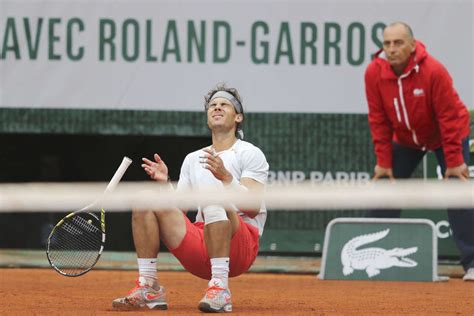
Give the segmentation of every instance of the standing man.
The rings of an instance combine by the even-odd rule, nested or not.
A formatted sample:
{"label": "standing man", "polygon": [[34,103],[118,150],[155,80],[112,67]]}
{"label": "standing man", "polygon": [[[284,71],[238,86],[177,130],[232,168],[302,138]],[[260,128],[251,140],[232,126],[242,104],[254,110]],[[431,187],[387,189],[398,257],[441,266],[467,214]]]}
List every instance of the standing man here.
{"label": "standing man", "polygon": [[[262,208],[255,210],[239,210],[234,207],[219,205],[199,205],[195,224],[191,223],[182,211],[175,209],[139,211],[134,210],[132,214],[132,231],[138,259],[139,276],[136,287],[131,290],[127,296],[113,301],[113,307],[120,309],[167,309],[166,294],[157,277],[157,257],[161,240],[188,271],[201,278],[209,280],[207,291],[198,306],[199,310],[206,312],[232,312],[231,295],[228,284],[228,277],[237,276],[249,270],[257,255],[259,246],[259,238],[262,234],[266,218],[266,211],[262,203]],[[241,126],[244,116],[241,99],[236,89],[220,85],[205,96],[205,109],[207,116],[207,123],[212,135],[212,145],[187,155],[182,165],[177,190],[196,189],[207,186],[228,187],[239,192],[250,190],[262,190],[267,180],[269,166],[264,155],[260,149],[249,143],[242,140],[243,136]],[[154,162],[143,157],[142,167],[152,180],[166,183],[168,178],[168,168],[159,155],[154,154]]]}
{"label": "standing man", "polygon": [[[394,178],[409,178],[427,151],[434,151],[445,178],[454,177],[467,181],[469,177],[467,165],[469,161],[469,113],[454,88],[452,79],[445,67],[428,53],[420,41],[415,40],[410,26],[402,22],[394,22],[386,27],[383,34],[383,48],[377,52],[373,61],[369,65],[365,74],[366,95],[369,108],[368,118],[376,154],[377,162],[374,171],[374,181],[383,177]],[[461,262],[466,272],[463,280],[474,281],[474,210],[448,210],[448,216],[454,238],[461,253]],[[400,210],[371,211],[370,214],[375,217],[400,217]]]}

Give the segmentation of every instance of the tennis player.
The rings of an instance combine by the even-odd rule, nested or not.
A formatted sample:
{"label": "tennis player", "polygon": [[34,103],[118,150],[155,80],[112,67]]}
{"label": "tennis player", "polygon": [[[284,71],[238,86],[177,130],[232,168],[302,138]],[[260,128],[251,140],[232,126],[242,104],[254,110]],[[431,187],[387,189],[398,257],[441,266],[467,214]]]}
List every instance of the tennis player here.
{"label": "tennis player", "polygon": [[[191,223],[181,210],[176,209],[137,211],[132,211],[132,226],[134,242],[138,259],[139,276],[135,286],[127,296],[113,300],[113,307],[120,309],[167,309],[165,289],[160,283],[157,274],[157,257],[161,240],[180,262],[187,271],[209,281],[207,291],[197,307],[204,312],[232,312],[232,305],[228,279],[247,272],[257,256],[259,245],[259,238],[262,234],[266,218],[266,210],[262,202],[262,208],[255,210],[238,210],[235,206],[213,205],[199,205],[195,223]],[[182,165],[177,190],[202,188],[208,186],[225,186],[240,192],[251,190],[262,190],[267,180],[269,166],[262,151],[250,143],[243,140],[242,125],[244,114],[241,99],[236,89],[219,84],[215,89],[211,90],[205,98],[205,109],[207,116],[207,123],[212,135],[212,145],[187,155]],[[168,178],[168,168],[159,155],[155,153],[154,161],[144,158],[142,166],[151,179],[160,182],[166,182]]]}

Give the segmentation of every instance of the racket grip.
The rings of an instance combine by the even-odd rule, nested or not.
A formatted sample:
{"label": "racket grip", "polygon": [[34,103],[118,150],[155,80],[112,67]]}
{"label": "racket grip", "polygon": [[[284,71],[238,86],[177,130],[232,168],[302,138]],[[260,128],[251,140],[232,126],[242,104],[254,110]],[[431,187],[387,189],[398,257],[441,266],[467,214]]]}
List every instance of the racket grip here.
{"label": "racket grip", "polygon": [[132,162],[131,158],[125,157],[124,157],[119,167],[115,173],[111,180],[107,186],[105,192],[106,193],[113,191],[119,182],[129,166]]}

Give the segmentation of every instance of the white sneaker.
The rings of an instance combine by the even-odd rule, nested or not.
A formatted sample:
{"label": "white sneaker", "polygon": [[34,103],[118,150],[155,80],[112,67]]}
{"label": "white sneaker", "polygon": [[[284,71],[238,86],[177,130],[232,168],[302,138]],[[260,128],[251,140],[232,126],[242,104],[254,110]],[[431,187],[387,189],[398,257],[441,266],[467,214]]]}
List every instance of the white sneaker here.
{"label": "white sneaker", "polygon": [[198,309],[203,312],[208,313],[231,312],[232,310],[231,294],[228,288],[225,288],[223,282],[217,279],[212,279],[209,283],[206,293],[202,300],[199,302]]}
{"label": "white sneaker", "polygon": [[473,268],[469,268],[466,272],[463,278],[464,281],[474,281],[474,266]]}

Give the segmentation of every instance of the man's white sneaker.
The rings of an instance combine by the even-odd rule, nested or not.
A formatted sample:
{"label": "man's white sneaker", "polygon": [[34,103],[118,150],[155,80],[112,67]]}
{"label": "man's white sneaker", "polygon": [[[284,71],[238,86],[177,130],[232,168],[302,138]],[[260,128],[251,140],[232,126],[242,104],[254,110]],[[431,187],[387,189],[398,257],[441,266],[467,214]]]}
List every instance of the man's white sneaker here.
{"label": "man's white sneaker", "polygon": [[474,281],[474,268],[469,268],[466,272],[463,278],[464,281]]}
{"label": "man's white sneaker", "polygon": [[199,303],[198,307],[200,311],[210,313],[227,312],[231,312],[232,310],[231,294],[229,289],[224,287],[223,282],[217,279],[214,279],[209,282],[207,290],[205,295]]}

